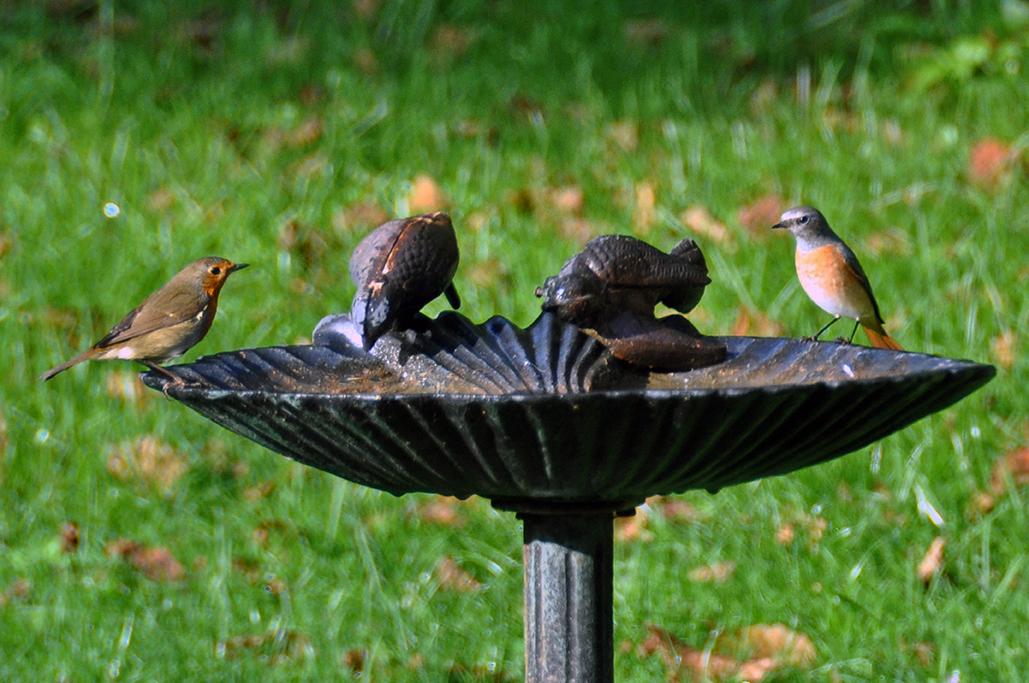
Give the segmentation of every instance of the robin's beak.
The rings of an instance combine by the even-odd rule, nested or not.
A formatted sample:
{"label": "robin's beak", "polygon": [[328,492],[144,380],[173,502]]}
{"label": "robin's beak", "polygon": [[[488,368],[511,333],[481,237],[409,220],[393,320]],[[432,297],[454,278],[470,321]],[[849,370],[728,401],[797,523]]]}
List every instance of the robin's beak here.
{"label": "robin's beak", "polygon": [[783,229],[787,227],[785,223],[784,222],[780,222],[771,226],[771,229]]}
{"label": "robin's beak", "polygon": [[250,264],[242,263],[234,263],[228,270],[229,273],[235,272],[242,269],[247,268]]}

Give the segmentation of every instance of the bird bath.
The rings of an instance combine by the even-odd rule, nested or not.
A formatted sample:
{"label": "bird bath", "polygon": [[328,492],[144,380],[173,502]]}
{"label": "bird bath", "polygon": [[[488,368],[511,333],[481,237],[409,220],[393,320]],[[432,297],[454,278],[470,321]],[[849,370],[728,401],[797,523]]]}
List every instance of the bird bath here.
{"label": "bird bath", "polygon": [[848,345],[777,338],[721,337],[728,353],[723,363],[687,372],[647,372],[616,359],[604,345],[546,312],[525,330],[498,316],[478,325],[448,311],[432,321],[420,316],[408,330],[388,333],[367,353],[346,344],[282,346],[226,352],[166,369],[182,383],[155,372],[144,373],[143,381],[219,424],[280,454],[354,482],[399,495],[414,492],[486,497],[497,508],[516,512],[524,523],[525,664],[527,681],[610,682],[613,678],[612,621],[612,523],[615,515],[628,514],[648,496],[704,489],[708,491],[797,470],[857,450],[961,399],[994,377],[992,365]]}

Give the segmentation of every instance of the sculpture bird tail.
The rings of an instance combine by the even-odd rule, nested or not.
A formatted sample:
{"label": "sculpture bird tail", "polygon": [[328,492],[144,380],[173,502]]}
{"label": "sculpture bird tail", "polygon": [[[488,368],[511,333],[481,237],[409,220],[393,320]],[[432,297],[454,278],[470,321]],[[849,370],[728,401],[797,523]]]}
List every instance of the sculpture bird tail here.
{"label": "sculpture bird tail", "polygon": [[903,350],[903,348],[898,342],[888,335],[881,324],[869,325],[862,321],[862,326],[872,346],[878,348],[882,348],[894,350]]}

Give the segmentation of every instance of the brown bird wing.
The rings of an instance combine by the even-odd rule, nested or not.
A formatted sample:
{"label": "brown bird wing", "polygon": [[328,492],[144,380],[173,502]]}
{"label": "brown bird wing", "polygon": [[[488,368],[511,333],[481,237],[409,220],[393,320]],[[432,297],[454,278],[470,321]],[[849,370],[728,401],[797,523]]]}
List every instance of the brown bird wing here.
{"label": "brown bird wing", "polygon": [[198,296],[193,287],[178,287],[173,290],[163,288],[152,295],[138,307],[128,314],[107,333],[104,337],[94,344],[94,348],[103,348],[127,341],[148,333],[184,322],[199,315],[207,306],[207,295]]}
{"label": "brown bird wing", "polygon": [[845,245],[843,247],[844,263],[865,291],[871,301],[877,322],[884,323],[881,314],[869,280],[855,254]]}

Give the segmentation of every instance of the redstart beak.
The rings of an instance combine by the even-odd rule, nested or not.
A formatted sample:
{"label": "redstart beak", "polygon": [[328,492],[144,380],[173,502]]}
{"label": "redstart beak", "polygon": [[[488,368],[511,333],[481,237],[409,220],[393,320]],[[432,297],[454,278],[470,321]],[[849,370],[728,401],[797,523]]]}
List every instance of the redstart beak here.
{"label": "redstart beak", "polygon": [[771,226],[771,229],[781,229],[786,228],[785,222],[784,224],[782,221]]}
{"label": "redstart beak", "polygon": [[229,273],[231,273],[248,267],[250,264],[242,263],[234,263],[228,270]]}

